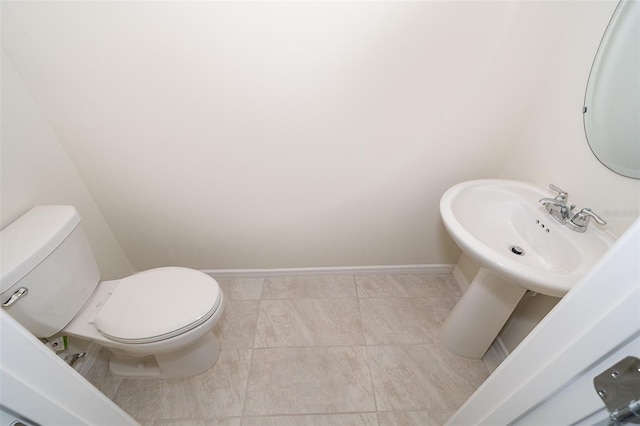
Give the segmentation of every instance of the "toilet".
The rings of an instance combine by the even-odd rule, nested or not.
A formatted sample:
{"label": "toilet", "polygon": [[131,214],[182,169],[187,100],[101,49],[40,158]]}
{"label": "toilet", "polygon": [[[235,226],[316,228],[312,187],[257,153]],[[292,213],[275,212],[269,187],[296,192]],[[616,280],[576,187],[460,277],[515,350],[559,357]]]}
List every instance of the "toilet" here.
{"label": "toilet", "polygon": [[224,305],[223,294],[215,279],[197,270],[179,267],[161,267],[140,272],[119,280],[101,281],[96,262],[80,222],[80,216],[73,206],[35,206],[0,232],[0,283],[2,308],[38,338],[48,338],[57,335],[67,335],[94,342],[111,351],[110,370],[115,375],[129,377],[178,378],[193,376],[206,371],[217,361],[221,343],[212,331],[222,314]]}

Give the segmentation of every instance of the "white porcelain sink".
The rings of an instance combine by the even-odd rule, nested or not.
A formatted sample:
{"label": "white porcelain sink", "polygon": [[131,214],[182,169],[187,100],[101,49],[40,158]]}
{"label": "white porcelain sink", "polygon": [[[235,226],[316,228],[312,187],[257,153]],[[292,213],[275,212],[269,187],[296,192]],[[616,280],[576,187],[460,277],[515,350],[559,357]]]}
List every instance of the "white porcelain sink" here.
{"label": "white porcelain sink", "polygon": [[542,186],[518,181],[488,179],[469,181],[453,186],[443,196],[440,204],[441,216],[450,235],[465,252],[482,266],[459,301],[449,314],[439,331],[440,342],[452,352],[463,357],[481,359],[527,290],[557,297],[565,295],[614,242],[613,236],[593,223],[582,233],[576,232],[556,221],[538,201],[542,198],[553,198],[556,194]]}
{"label": "white porcelain sink", "polygon": [[[553,219],[538,201],[544,197],[552,198],[557,194],[539,185],[511,180],[484,179],[464,182],[452,187],[443,195],[440,205],[441,216],[450,235],[463,251],[486,268],[527,289],[550,296],[563,297],[605,252],[615,240],[613,236],[592,222],[584,233],[575,232]],[[522,249],[522,255],[515,254]]]}

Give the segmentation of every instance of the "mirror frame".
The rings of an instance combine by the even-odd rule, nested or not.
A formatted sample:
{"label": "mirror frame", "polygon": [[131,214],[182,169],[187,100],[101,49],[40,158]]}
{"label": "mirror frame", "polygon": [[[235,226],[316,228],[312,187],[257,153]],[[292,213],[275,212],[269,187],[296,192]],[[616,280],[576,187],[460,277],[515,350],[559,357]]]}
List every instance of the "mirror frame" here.
{"label": "mirror frame", "polygon": [[589,147],[598,160],[609,169],[621,175],[640,180],[640,30],[640,1],[620,0],[608,24],[598,48],[589,74],[583,108],[583,126]]}

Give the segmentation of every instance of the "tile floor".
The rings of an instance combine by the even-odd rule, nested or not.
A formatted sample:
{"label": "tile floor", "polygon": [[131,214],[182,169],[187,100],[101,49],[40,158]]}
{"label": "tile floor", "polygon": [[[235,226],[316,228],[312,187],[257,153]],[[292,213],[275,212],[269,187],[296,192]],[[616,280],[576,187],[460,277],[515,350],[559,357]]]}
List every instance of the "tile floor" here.
{"label": "tile floor", "polygon": [[86,377],[99,389],[143,425],[227,425],[232,426],[362,425],[373,426],[402,425],[442,425],[490,373],[483,362],[455,357],[438,344],[437,330],[461,294],[451,274],[414,274],[409,275],[375,275],[231,279],[218,279],[226,298],[225,312],[214,330],[223,343],[219,361],[208,371],[193,378],[167,380],[118,378],[108,373],[108,352],[104,350]]}

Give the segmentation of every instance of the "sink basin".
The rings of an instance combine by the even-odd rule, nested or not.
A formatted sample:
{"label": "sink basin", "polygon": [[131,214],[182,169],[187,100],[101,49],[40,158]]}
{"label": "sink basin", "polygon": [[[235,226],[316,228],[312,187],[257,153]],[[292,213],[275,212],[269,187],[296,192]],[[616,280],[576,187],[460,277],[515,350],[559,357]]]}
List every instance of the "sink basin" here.
{"label": "sink basin", "polygon": [[564,296],[616,240],[613,236],[592,222],[584,233],[575,232],[553,219],[539,202],[541,198],[558,195],[543,187],[535,184],[509,180],[484,179],[464,182],[451,187],[441,198],[440,207],[441,215],[446,228],[451,236],[464,252],[483,266],[504,278],[525,288],[539,293],[557,297]]}

